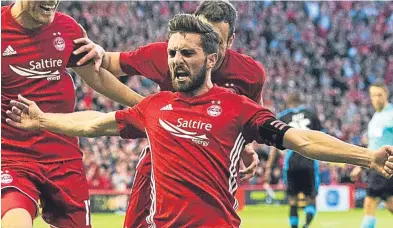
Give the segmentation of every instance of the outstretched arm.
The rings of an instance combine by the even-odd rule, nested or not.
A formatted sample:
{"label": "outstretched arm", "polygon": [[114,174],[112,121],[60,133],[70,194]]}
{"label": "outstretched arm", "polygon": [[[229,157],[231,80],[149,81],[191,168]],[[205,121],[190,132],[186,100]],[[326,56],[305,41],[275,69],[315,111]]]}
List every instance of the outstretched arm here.
{"label": "outstretched arm", "polygon": [[119,133],[115,116],[115,112],[108,113],[104,113],[93,111],[85,111],[65,114],[55,113],[45,113],[40,110],[36,103],[25,98],[20,95],[18,97],[19,101],[11,101],[12,109],[6,112],[9,118],[5,119],[7,123],[15,127],[28,130],[46,130],[72,136],[93,137],[102,136],[117,136]]}
{"label": "outstretched arm", "polygon": [[255,139],[258,142],[273,146],[279,149],[290,149],[295,151],[304,156],[314,159],[332,162],[346,163],[365,167],[373,169],[381,175],[388,178],[393,175],[393,146],[384,146],[375,151],[372,151],[364,148],[349,144],[328,135],[322,132],[310,130],[303,130],[292,128],[280,120],[277,120],[269,110],[259,107],[254,103],[243,100],[244,104],[249,106],[241,113],[246,122],[244,130],[247,140]]}
{"label": "outstretched arm", "polygon": [[331,162],[346,163],[373,169],[381,175],[388,178],[392,176],[393,172],[393,146],[384,146],[375,151],[349,144],[328,135],[322,132],[311,130],[302,130],[289,127],[289,126],[281,121],[269,116],[265,112],[267,111],[262,111],[253,117],[251,121],[258,128],[256,137],[257,141],[270,145],[282,150],[285,149],[290,149],[306,157],[318,160]]}
{"label": "outstretched arm", "polygon": [[50,113],[46,113],[41,116],[39,120],[40,124],[40,129],[43,129],[54,132],[72,136],[88,137],[109,136],[119,136],[119,133],[115,117],[115,112],[105,113],[98,112],[94,111],[82,111],[80,112],[70,113],[66,114]]}
{"label": "outstretched arm", "polygon": [[346,163],[374,169],[382,175],[386,177],[392,176],[393,172],[393,146],[386,146],[381,148],[376,151],[372,151],[368,149],[349,144],[328,135],[322,132],[309,130],[303,130],[291,128],[285,132],[283,139],[283,145],[284,147],[295,151],[302,155],[310,158],[324,161]]}

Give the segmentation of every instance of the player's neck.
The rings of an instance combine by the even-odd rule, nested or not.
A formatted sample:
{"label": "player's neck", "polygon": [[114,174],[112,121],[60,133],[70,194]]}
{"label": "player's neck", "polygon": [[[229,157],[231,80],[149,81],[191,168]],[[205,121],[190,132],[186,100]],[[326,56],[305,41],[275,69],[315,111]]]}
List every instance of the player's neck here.
{"label": "player's neck", "polygon": [[213,85],[211,81],[210,84],[206,84],[206,83],[204,84],[199,88],[190,92],[188,92],[184,93],[188,96],[190,96],[195,97],[200,96],[206,93],[211,89],[213,88]]}
{"label": "player's neck", "polygon": [[27,12],[22,9],[21,2],[17,2],[12,6],[11,10],[11,14],[15,21],[24,28],[29,30],[38,28],[42,26],[42,24],[41,23],[37,23]]}

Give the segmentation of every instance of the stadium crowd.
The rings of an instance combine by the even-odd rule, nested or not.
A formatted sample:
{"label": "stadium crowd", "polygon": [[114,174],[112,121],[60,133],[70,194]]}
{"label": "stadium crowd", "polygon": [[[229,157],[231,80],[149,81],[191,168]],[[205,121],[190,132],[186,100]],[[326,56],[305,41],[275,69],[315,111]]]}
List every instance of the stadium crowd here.
{"label": "stadium crowd", "polygon": [[[282,2],[262,1],[260,2],[234,2],[238,15],[236,30],[236,37],[233,49],[253,57],[264,65],[266,73],[266,82],[264,86],[263,99],[265,105],[277,113],[284,109],[284,101],[289,91],[299,91],[308,105],[316,110],[326,132],[347,142],[359,145],[366,145],[363,137],[373,110],[368,95],[368,87],[376,78],[383,78],[391,88],[393,80],[393,2]],[[178,12],[193,13],[199,2],[71,2],[65,1],[60,4],[59,11],[69,14],[85,28],[90,38],[108,51],[130,51],[154,41],[165,41],[167,21]],[[113,189],[122,191],[131,186],[140,151],[146,144],[146,140],[123,140],[117,137],[102,137],[91,139],[83,138],[79,141],[84,152],[84,161],[89,182],[91,189]],[[89,109],[107,111],[119,109],[123,107],[99,95],[83,83],[79,77],[74,77],[78,99],[76,110],[84,110]],[[323,163],[321,167],[321,182],[326,184],[350,181],[349,174],[352,167]],[[141,76],[136,77],[122,77],[121,80],[140,94],[145,95],[158,91],[157,85]],[[249,181],[253,184],[263,183],[263,170],[268,151],[267,146],[257,145],[256,149],[262,161],[255,177]],[[273,172],[271,182],[275,184],[281,184],[281,158]],[[366,181],[364,175],[360,182]]]}

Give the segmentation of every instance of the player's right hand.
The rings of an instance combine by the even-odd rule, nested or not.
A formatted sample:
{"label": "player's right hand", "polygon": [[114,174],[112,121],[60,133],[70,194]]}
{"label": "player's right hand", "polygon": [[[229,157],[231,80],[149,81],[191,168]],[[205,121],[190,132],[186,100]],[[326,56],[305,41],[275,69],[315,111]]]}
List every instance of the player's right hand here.
{"label": "player's right hand", "polygon": [[94,69],[98,74],[102,61],[102,60],[105,54],[105,50],[99,45],[95,43],[91,40],[89,39],[85,30],[80,24],[78,24],[82,32],[83,36],[82,38],[75,39],[74,42],[75,44],[79,44],[83,45],[73,52],[74,56],[82,53],[87,52],[77,63],[78,67],[82,65],[90,60],[94,60]]}
{"label": "player's right hand", "polygon": [[373,152],[371,158],[370,168],[377,172],[386,178],[388,178],[392,177],[393,173],[393,146],[384,146]]}
{"label": "player's right hand", "polygon": [[7,110],[6,113],[9,118],[6,118],[6,122],[12,126],[18,128],[29,130],[36,130],[40,129],[40,116],[44,114],[40,109],[35,102],[27,99],[21,95],[18,95],[18,100],[20,101],[11,100],[10,104],[12,105],[11,110]]}

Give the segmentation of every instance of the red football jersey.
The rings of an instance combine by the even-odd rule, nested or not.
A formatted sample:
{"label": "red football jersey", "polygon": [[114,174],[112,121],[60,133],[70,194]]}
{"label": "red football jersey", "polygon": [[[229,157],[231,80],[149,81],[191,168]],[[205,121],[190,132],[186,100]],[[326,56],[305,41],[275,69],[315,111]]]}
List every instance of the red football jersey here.
{"label": "red football jersey", "polygon": [[[263,85],[265,81],[265,72],[262,65],[250,57],[236,52],[232,50],[228,49],[224,61],[218,70],[212,73],[212,81],[219,86],[226,87],[239,94],[246,96],[258,103],[262,103],[261,93]],[[123,71],[129,75],[143,75],[157,83],[162,91],[173,91],[168,64],[167,42],[157,42],[141,47],[134,51],[120,53],[120,64]],[[121,138],[138,138],[142,135],[130,126],[123,126],[120,132]],[[140,163],[138,169],[138,173],[142,175],[150,175],[150,156],[146,156]]]}
{"label": "red football jersey", "polygon": [[152,174],[151,173],[152,187],[151,195],[152,201],[151,212],[147,219],[148,223],[154,224],[158,227],[168,226],[175,227],[239,227],[240,219],[236,212],[237,202],[234,196],[237,188],[237,177],[240,154],[245,144],[255,139],[261,143],[265,142],[258,132],[259,127],[269,120],[274,119],[274,115],[269,111],[244,96],[240,96],[224,88],[215,85],[209,92],[197,97],[188,97],[181,93],[161,92],[148,97],[132,108],[116,112],[116,119],[121,129],[124,124],[131,124],[137,129],[145,131],[151,148]]}
{"label": "red football jersey", "polygon": [[74,48],[73,40],[82,37],[82,32],[73,18],[61,13],[56,13],[51,24],[32,30],[25,29],[19,25],[11,15],[11,6],[1,7],[1,30],[2,34],[1,41],[2,64],[1,69],[1,132],[2,162],[23,161],[54,162],[81,158],[82,154],[78,146],[78,141],[76,137],[71,137],[42,130],[36,131],[27,131],[14,128],[6,123],[6,110],[10,109],[10,100],[17,100],[17,95],[20,94],[36,102],[39,107],[45,112],[60,113],[69,113],[74,111],[75,101],[75,94],[73,81],[71,77],[66,71],[66,67],[74,66],[76,62],[75,56],[71,55]]}

